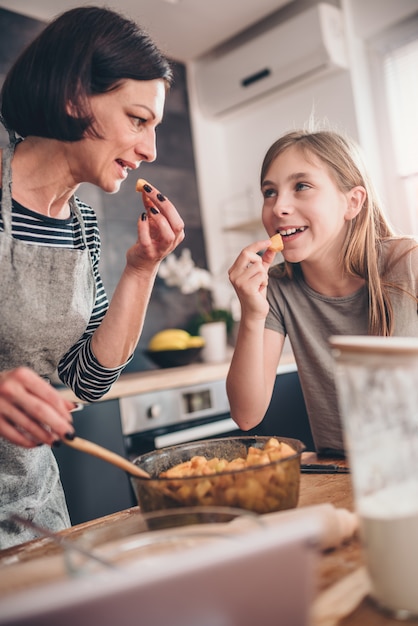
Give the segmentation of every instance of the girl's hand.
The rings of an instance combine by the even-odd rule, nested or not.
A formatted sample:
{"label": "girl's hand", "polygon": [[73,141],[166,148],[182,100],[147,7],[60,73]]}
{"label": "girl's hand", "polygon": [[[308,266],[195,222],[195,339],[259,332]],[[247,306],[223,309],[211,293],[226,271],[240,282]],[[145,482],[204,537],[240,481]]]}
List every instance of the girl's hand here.
{"label": "girl's hand", "polygon": [[136,244],[127,251],[127,263],[135,268],[143,267],[145,263],[153,266],[157,264],[177,247],[184,240],[184,223],[173,204],[156,189],[145,183],[142,187],[142,198],[145,209],[138,221],[138,238]]}
{"label": "girl's hand", "polygon": [[[268,313],[269,307],[266,297],[266,292],[268,281],[268,270],[275,257],[275,252],[268,249],[271,241],[269,239],[256,242],[244,248],[228,272],[230,281],[234,288],[241,304],[242,314],[248,316],[265,319]],[[265,251],[261,257],[260,254],[263,250]]]}
{"label": "girl's hand", "polygon": [[74,407],[74,403],[65,399],[47,382],[30,369],[25,367],[21,367],[11,370],[0,372],[0,436],[15,444],[28,448],[43,444],[51,445],[55,441],[74,431],[70,412]]}

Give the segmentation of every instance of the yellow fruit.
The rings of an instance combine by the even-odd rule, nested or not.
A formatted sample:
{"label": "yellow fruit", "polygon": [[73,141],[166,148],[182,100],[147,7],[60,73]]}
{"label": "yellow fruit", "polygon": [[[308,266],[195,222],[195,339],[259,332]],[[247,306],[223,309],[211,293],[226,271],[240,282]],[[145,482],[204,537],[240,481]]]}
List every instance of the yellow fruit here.
{"label": "yellow fruit", "polygon": [[205,341],[203,337],[199,336],[191,336],[189,337],[188,346],[189,348],[193,348],[202,347],[205,345]]}
{"label": "yellow fruit", "polygon": [[144,179],[138,179],[136,185],[136,190],[137,192],[141,192],[143,191],[144,185],[149,185],[149,183]]}
{"label": "yellow fruit", "polygon": [[271,243],[269,247],[269,249],[270,249],[276,252],[280,252],[284,248],[283,241],[281,236],[278,232],[277,234],[271,237]]}
{"label": "yellow fruit", "polygon": [[188,332],[181,329],[166,329],[159,332],[152,337],[148,345],[148,349],[152,351],[175,350],[183,350],[189,347],[190,334]]}

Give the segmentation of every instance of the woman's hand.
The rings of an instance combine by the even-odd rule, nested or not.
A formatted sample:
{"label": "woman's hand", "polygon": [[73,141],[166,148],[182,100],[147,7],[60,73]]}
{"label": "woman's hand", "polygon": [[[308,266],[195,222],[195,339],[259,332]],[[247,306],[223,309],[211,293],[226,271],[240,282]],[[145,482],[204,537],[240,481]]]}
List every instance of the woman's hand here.
{"label": "woman's hand", "polygon": [[142,196],[145,209],[138,221],[138,239],[136,243],[127,253],[127,263],[134,268],[144,267],[148,262],[151,266],[157,264],[175,249],[184,238],[184,222],[172,203],[157,190],[147,183],[143,188]]}
{"label": "woman's hand", "polygon": [[[240,302],[243,315],[250,316],[255,319],[265,319],[268,313],[269,307],[266,297],[266,292],[268,281],[268,270],[274,259],[276,253],[268,248],[271,242],[270,239],[256,242],[244,248],[228,272],[230,281],[236,292]],[[262,250],[266,250],[261,257],[260,254]]]}
{"label": "woman's hand", "polygon": [[127,252],[127,263],[114,292],[106,315],[93,335],[91,346],[96,358],[104,367],[115,368],[125,363],[136,347],[140,337],[159,264],[184,238],[184,223],[173,204],[158,191],[147,183],[142,194],[145,210],[138,222],[138,240]]}
{"label": "woman's hand", "polygon": [[47,382],[30,369],[25,367],[21,367],[11,370],[0,372],[0,436],[15,444],[28,448],[43,444],[51,445],[55,441],[74,431],[70,412],[74,407],[74,403],[65,399]]}

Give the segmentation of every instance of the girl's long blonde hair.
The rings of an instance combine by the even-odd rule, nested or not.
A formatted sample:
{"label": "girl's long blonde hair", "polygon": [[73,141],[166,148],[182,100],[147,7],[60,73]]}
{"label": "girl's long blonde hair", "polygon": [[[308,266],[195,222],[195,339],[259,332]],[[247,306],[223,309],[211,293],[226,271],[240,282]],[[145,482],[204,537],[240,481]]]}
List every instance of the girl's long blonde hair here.
{"label": "girl's long blonde hair", "polygon": [[[307,130],[291,131],[279,139],[269,148],[263,161],[260,178],[262,183],[273,161],[289,147],[296,146],[303,151],[305,158],[314,155],[326,164],[338,187],[342,192],[346,192],[356,186],[363,186],[367,194],[361,211],[349,224],[341,255],[341,259],[344,271],[349,275],[362,278],[367,282],[369,297],[369,315],[368,330],[371,335],[389,336],[393,333],[394,327],[393,309],[390,298],[390,290],[398,287],[384,282],[384,276],[380,272],[381,245],[384,240],[394,238],[395,234],[385,217],[378,198],[364,164],[360,149],[354,141],[334,131],[324,130],[313,132]],[[293,273],[291,263],[284,261],[284,274],[292,279]]]}

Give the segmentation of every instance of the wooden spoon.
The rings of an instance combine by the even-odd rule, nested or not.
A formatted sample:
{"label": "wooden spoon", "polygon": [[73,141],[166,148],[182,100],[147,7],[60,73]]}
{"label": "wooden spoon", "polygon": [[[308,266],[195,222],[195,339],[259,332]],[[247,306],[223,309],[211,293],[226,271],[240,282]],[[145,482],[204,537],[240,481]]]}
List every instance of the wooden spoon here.
{"label": "wooden spoon", "polygon": [[[125,458],[93,442],[76,436],[74,439],[63,438],[62,440],[65,444],[80,451],[93,455],[118,467],[133,476],[142,478],[151,479],[150,474]],[[159,489],[164,496],[167,497],[176,502],[181,502],[174,493],[163,485],[159,485],[155,482],[154,486]]]}
{"label": "wooden spoon", "polygon": [[67,445],[80,451],[88,453],[112,464],[122,469],[133,476],[150,479],[152,477],[147,472],[123,457],[97,444],[85,439],[76,436],[74,439],[69,439],[65,438],[61,440]]}

